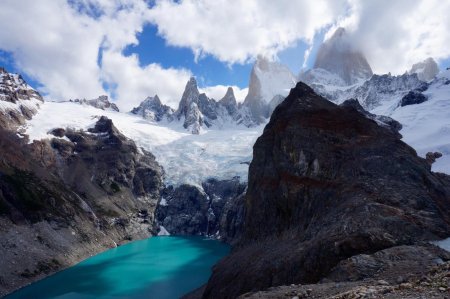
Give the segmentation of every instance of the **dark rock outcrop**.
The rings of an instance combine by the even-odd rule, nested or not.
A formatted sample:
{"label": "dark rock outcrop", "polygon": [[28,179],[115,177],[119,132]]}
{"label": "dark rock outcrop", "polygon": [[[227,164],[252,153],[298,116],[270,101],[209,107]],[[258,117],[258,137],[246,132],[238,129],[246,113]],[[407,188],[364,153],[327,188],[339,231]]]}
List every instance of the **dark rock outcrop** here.
{"label": "dark rock outcrop", "polygon": [[341,106],[346,107],[351,107],[368,118],[373,120],[377,122],[377,123],[390,129],[392,132],[397,133],[402,129],[402,125],[397,121],[395,120],[390,117],[381,115],[376,115],[367,111],[362,107],[358,101],[354,99],[350,99],[345,101],[341,104]]}
{"label": "dark rock outcrop", "polygon": [[1,271],[0,296],[12,290],[69,266],[87,257],[131,240],[145,238],[153,234],[154,212],[159,199],[162,186],[162,170],[151,153],[139,150],[131,140],[122,135],[106,117],[101,117],[88,132],[62,128],[51,130],[56,138],[27,143],[27,139],[17,137],[15,133],[0,128],[0,226]]}
{"label": "dark rock outcrop", "polygon": [[326,277],[342,261],[354,256],[373,253],[393,247],[405,245],[415,246],[421,242],[450,237],[450,180],[447,176],[431,173],[429,164],[417,155],[413,149],[401,141],[398,133],[379,125],[352,107],[338,106],[315,94],[312,89],[299,82],[287,98],[276,108],[263,134],[255,143],[253,159],[250,165],[248,189],[245,198],[245,222],[243,231],[232,253],[216,265],[204,293],[203,298],[235,298],[239,295],[254,290],[261,290],[273,286],[295,283],[315,283]]}
{"label": "dark rock outcrop", "polygon": [[419,104],[427,101],[428,99],[427,97],[420,92],[418,91],[411,91],[403,97],[400,102],[400,106],[403,107],[409,105]]}
{"label": "dark rock outcrop", "polygon": [[435,160],[442,157],[442,153],[438,152],[428,152],[426,155],[426,161],[431,165],[437,161]]}
{"label": "dark rock outcrop", "polygon": [[[244,192],[245,184],[240,183],[238,177],[230,180],[222,180],[210,179],[202,184],[202,190],[195,186],[189,185],[182,185],[175,188],[171,186],[165,189],[162,195],[162,201],[159,205],[156,212],[157,223],[165,228],[170,234],[181,235],[201,235],[229,239],[233,239],[236,232],[236,215],[239,211],[233,212],[239,208],[231,203]],[[224,219],[225,215],[228,215],[229,222]]]}

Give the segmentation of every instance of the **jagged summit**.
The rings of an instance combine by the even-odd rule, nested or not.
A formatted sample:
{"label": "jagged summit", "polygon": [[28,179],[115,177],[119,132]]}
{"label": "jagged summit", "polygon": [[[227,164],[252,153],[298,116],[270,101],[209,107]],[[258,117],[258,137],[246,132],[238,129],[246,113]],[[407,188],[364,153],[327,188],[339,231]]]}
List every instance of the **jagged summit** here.
{"label": "jagged summit", "polygon": [[257,124],[263,123],[270,115],[270,109],[268,105],[273,98],[278,95],[286,96],[289,92],[290,88],[294,87],[297,80],[290,70],[285,66],[279,63],[271,61],[259,55],[251,71],[248,94],[244,101],[243,106],[247,107],[251,114],[253,121]]}
{"label": "jagged summit", "polygon": [[132,109],[131,113],[142,116],[145,119],[153,121],[161,121],[166,118],[169,122],[173,120],[173,116],[174,110],[170,107],[166,105],[162,104],[161,100],[159,99],[158,95],[151,97],[147,97],[139,106]]}
{"label": "jagged summit", "polygon": [[233,88],[229,86],[225,95],[218,103],[225,107],[230,115],[233,116],[237,113],[238,107],[237,102],[235,97]]}
{"label": "jagged summit", "polygon": [[40,106],[44,101],[41,95],[29,85],[26,82],[21,75],[10,73],[4,68],[0,66],[0,126],[7,128],[12,128],[18,125],[24,124],[27,119],[31,119],[37,112]]}
{"label": "jagged summit", "polygon": [[423,61],[415,64],[414,63],[411,69],[408,73],[411,74],[417,74],[418,78],[423,81],[427,82],[432,80],[436,77],[439,72],[439,68],[438,65],[433,58],[429,57]]}
{"label": "jagged summit", "polygon": [[357,49],[354,46],[349,39],[345,29],[343,28],[338,28],[331,38],[324,42],[319,49],[313,69],[323,69],[331,73],[339,76],[347,85],[351,85],[357,83],[362,80],[369,79],[373,74],[372,70],[363,54]]}
{"label": "jagged summit", "polygon": [[99,98],[89,100],[83,99],[79,99],[71,100],[71,102],[77,103],[83,105],[88,105],[98,109],[105,110],[107,110],[119,112],[119,108],[114,103],[110,102],[108,96],[106,95],[102,95],[98,97]]}

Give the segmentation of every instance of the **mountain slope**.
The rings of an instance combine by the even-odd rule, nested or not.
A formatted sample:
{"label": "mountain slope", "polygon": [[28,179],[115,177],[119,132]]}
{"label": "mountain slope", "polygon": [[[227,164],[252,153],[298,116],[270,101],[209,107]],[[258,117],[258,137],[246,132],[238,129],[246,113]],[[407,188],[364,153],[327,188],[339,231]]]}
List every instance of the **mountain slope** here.
{"label": "mountain slope", "polygon": [[[353,256],[370,254],[386,249],[406,245],[416,246],[420,242],[450,237],[450,180],[448,176],[431,173],[429,163],[417,156],[415,151],[399,139],[400,135],[387,128],[380,126],[350,106],[338,106],[315,94],[312,89],[300,82],[284,102],[277,107],[263,133],[254,145],[254,157],[250,166],[248,189],[245,199],[246,214],[243,234],[234,251],[216,266],[204,294],[204,298],[234,298],[248,291],[265,289],[272,286],[295,283],[314,283],[330,275],[332,269],[342,261]],[[439,253],[434,259],[443,256]]]}
{"label": "mountain slope", "polygon": [[0,124],[3,128],[7,128],[11,129],[15,128],[19,125],[23,125],[27,119],[31,119],[34,114],[36,114],[40,106],[43,102],[43,99],[39,93],[26,83],[20,75],[8,73],[5,69],[0,67]]}

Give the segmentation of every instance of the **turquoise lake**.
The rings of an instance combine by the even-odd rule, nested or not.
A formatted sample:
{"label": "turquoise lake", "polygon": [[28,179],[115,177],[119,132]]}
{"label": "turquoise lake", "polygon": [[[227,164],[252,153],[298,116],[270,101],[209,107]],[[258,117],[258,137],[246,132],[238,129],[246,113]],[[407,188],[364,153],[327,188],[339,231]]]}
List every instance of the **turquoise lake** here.
{"label": "turquoise lake", "polygon": [[87,259],[76,265],[30,285],[6,297],[8,299],[57,299],[71,299],[118,298],[129,299],[144,298],[167,299],[177,298],[206,283],[211,273],[211,267],[229,252],[229,246],[214,240],[207,239],[200,237],[184,237],[162,236],[140,241],[136,241],[107,251]]}

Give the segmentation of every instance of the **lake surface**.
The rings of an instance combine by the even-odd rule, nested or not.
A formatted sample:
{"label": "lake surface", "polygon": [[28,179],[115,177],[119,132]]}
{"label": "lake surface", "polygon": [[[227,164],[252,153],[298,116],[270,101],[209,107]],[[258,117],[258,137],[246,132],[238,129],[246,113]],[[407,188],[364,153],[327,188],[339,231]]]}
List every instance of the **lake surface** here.
{"label": "lake surface", "polygon": [[132,299],[143,298],[170,299],[177,298],[206,283],[211,273],[211,268],[215,263],[229,252],[229,247],[220,242],[199,237],[184,237],[160,236],[140,241],[136,241],[107,251],[87,259],[76,265],[30,285],[4,298],[7,299],[57,299],[91,299],[98,298],[111,299],[115,298]]}

